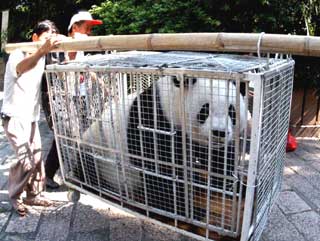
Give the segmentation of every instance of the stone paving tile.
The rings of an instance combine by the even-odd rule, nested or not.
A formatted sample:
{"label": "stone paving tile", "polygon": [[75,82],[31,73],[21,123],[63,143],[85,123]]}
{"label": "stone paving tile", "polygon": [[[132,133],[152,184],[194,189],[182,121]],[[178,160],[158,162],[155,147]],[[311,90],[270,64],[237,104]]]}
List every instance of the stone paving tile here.
{"label": "stone paving tile", "polygon": [[287,166],[296,172],[300,175],[305,177],[312,185],[320,190],[320,185],[319,187],[320,179],[320,172],[312,166],[309,164],[312,164],[312,161],[311,163],[309,162],[307,163],[303,161],[300,161],[296,159],[291,159],[287,161]]}
{"label": "stone paving tile", "polygon": [[295,225],[299,232],[303,234],[306,238],[309,241],[319,241],[320,227],[320,218],[319,214],[313,211],[309,211],[311,212],[305,212],[299,213],[289,216],[289,220]]}
{"label": "stone paving tile", "polygon": [[125,241],[141,241],[142,239],[142,233],[141,220],[137,218],[133,217],[134,218],[128,218],[116,219],[111,222],[110,223],[110,237],[109,235],[110,240],[114,241],[118,240]]}
{"label": "stone paving tile", "polygon": [[0,233],[1,231],[2,230],[4,226],[7,222],[10,215],[10,212],[1,212],[1,209],[0,212]]}
{"label": "stone paving tile", "polygon": [[318,141],[312,140],[298,140],[299,149],[300,148],[302,148],[309,153],[313,154],[320,157],[320,152],[319,139]]}
{"label": "stone paving tile", "polygon": [[178,232],[175,232],[167,228],[157,224],[147,221],[143,221],[142,227],[143,231],[143,236],[142,240],[145,241],[173,241],[180,240],[181,236]]}
{"label": "stone paving tile", "polygon": [[7,189],[7,188],[6,185],[7,187],[8,174],[8,170],[4,169],[6,170],[1,170],[0,168],[0,190]]}
{"label": "stone paving tile", "polygon": [[287,166],[285,166],[284,169],[284,174],[283,172],[284,178],[288,178],[293,175],[296,175],[296,172],[291,168]]}
{"label": "stone paving tile", "polygon": [[7,148],[6,149],[1,151],[2,157],[1,161],[2,160],[0,164],[3,165],[9,163],[11,164],[16,158],[16,157],[12,149],[11,150],[11,146],[7,146],[9,147]]}
{"label": "stone paving tile", "polygon": [[130,213],[120,209],[120,208],[115,207],[111,205],[110,206],[108,209],[109,212],[108,213],[109,218],[111,221],[115,219],[124,218],[130,218],[135,217],[134,215]]}
{"label": "stone paving tile", "polygon": [[271,211],[271,216],[270,216],[265,229],[263,232],[262,237],[264,241],[302,241],[306,240],[303,237],[296,229],[287,219],[286,217],[281,211],[277,205],[274,205],[272,210]]}
{"label": "stone paving tile", "polygon": [[4,136],[3,141],[0,142],[0,152],[4,154],[6,154],[2,156],[1,156],[0,160],[0,164],[2,164],[5,159],[6,155],[11,155],[15,154],[14,153],[11,149],[11,146],[10,145],[5,138]]}
{"label": "stone paving tile", "polygon": [[39,220],[40,220],[40,213],[36,210],[31,208],[31,210],[29,207],[29,211],[27,216],[25,217],[19,217],[18,214],[14,213],[11,217],[6,229],[5,232],[10,233],[24,233],[35,232],[37,228]]}
{"label": "stone paving tile", "polygon": [[[294,190],[298,192],[299,196],[305,200],[306,202],[308,199],[308,205],[312,204],[311,207],[320,210],[320,191],[316,189],[303,177],[297,174],[294,174],[287,178],[287,182]],[[299,195],[302,194],[303,196]]]}
{"label": "stone paving tile", "polygon": [[0,234],[0,240],[3,241],[34,241],[34,234],[30,233],[23,234],[19,233],[21,234],[13,233],[9,234],[3,233],[4,234]]}
{"label": "stone paving tile", "polygon": [[311,206],[310,208],[295,192],[291,191],[283,191],[285,192],[281,192],[278,198],[277,203],[279,207],[283,212],[285,214],[289,214],[306,211],[311,210]]}
{"label": "stone paving tile", "polygon": [[0,212],[4,212],[11,211],[12,208],[10,202],[9,203],[8,191],[6,190],[0,190]]}
{"label": "stone paving tile", "polygon": [[47,210],[42,211],[42,217],[40,226],[35,240],[38,241],[53,241],[51,240],[59,241],[63,241],[67,240],[70,227],[71,217],[72,212],[73,208],[73,203],[68,203],[58,207],[46,209]]}
{"label": "stone paving tile", "polygon": [[71,235],[70,241],[109,241],[109,235],[108,230],[97,230],[95,231],[91,232],[77,233]]}
{"label": "stone paving tile", "polygon": [[95,209],[91,206],[87,205],[84,205],[79,202],[76,206],[75,215],[72,230],[74,232],[88,232],[100,229],[106,229],[109,227],[108,214],[108,209]]}
{"label": "stone paving tile", "polygon": [[287,179],[284,178],[282,182],[282,185],[281,190],[284,191],[288,191],[292,190],[291,186],[287,183]]}
{"label": "stone paving tile", "polygon": [[320,171],[320,157],[318,160],[314,161],[311,162],[311,166],[317,170],[319,173]]}
{"label": "stone paving tile", "polygon": [[304,144],[300,144],[300,146],[292,153],[295,155],[304,160],[308,162],[311,161],[316,160],[320,158],[320,153],[316,151],[318,151],[318,150],[312,147],[306,147],[308,146]]}

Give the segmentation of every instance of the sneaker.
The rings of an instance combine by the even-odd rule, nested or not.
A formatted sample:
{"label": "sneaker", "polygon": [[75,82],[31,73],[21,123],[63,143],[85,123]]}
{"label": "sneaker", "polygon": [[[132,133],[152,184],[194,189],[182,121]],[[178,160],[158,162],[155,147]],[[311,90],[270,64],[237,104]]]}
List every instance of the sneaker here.
{"label": "sneaker", "polygon": [[51,189],[55,189],[59,188],[59,184],[52,179],[48,177],[46,177],[46,187]]}

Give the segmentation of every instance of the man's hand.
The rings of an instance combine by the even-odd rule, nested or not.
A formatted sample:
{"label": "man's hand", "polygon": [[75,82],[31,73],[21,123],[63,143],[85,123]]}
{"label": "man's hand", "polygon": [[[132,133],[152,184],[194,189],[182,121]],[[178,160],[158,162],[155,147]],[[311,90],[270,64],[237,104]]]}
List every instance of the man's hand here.
{"label": "man's hand", "polygon": [[40,56],[41,54],[40,58],[41,57],[45,55],[51,51],[52,50],[58,47],[58,46],[62,40],[61,37],[57,36],[58,37],[52,37],[46,40],[44,44],[43,44],[39,50]]}

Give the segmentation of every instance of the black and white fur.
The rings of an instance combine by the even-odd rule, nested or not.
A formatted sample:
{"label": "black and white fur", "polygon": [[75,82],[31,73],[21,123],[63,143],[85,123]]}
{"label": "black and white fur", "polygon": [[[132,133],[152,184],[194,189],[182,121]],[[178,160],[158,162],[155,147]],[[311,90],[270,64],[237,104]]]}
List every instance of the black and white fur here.
{"label": "black and white fur", "polygon": [[[150,206],[174,213],[174,205],[175,199],[173,193],[176,193],[177,214],[185,214],[185,191],[186,185],[184,181],[185,173],[185,166],[199,168],[207,168],[209,159],[211,159],[211,172],[223,174],[224,165],[228,166],[228,175],[231,175],[234,167],[234,147],[230,145],[233,141],[236,125],[241,133],[247,124],[247,115],[243,95],[236,102],[236,87],[231,81],[189,77],[181,81],[175,76],[165,76],[159,78],[155,83],[139,95],[133,94],[127,96],[123,107],[120,102],[112,102],[107,105],[102,116],[103,124],[93,123],[83,136],[86,141],[101,137],[110,148],[118,148],[121,141],[121,150],[130,155],[121,156],[126,166],[124,174],[129,191],[141,194],[129,196],[136,201],[146,203]],[[99,170],[107,170],[108,175],[101,177],[110,185],[120,186],[117,184],[119,168],[116,172],[114,163],[96,161]],[[210,183],[216,187],[221,188],[222,179],[217,178]],[[188,173],[196,181],[202,182],[201,175]],[[236,120],[236,111],[239,107],[240,119]],[[227,145],[227,163],[225,163],[224,154]],[[184,151],[187,158],[183,161]],[[116,156],[110,153],[110,157],[115,158]],[[185,140],[185,146],[183,147],[183,140]]]}

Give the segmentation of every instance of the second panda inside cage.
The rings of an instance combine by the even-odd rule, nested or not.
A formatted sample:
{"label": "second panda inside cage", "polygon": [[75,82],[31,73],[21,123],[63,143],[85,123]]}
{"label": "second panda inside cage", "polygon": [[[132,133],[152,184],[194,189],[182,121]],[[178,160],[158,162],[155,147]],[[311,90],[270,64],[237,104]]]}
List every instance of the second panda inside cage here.
{"label": "second panda inside cage", "polygon": [[294,61],[290,59],[271,59],[234,55],[182,52],[130,52],[89,56],[79,62],[47,66],[48,82],[55,134],[63,177],[66,184],[82,192],[86,192],[163,223],[199,238],[217,240],[227,237],[244,240],[258,240],[272,205],[281,185],[286,137],[289,121]]}

